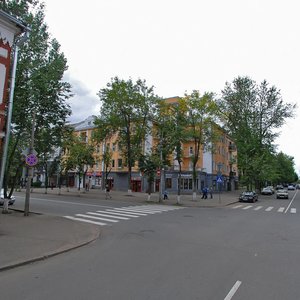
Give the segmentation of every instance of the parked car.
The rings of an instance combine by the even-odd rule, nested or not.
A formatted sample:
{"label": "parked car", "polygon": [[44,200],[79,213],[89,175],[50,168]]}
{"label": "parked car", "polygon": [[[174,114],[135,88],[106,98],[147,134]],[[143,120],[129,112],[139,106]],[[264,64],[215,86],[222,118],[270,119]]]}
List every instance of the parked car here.
{"label": "parked car", "polygon": [[262,189],[261,194],[264,195],[272,195],[273,193],[273,192],[270,187],[266,187]]}
{"label": "parked car", "polygon": [[273,186],[267,186],[268,189],[269,187],[274,195],[275,190]]}
{"label": "parked car", "polygon": [[[1,206],[3,206],[4,202],[4,191],[5,190],[1,189],[0,205]],[[15,196],[12,195],[11,198],[8,199],[8,205],[13,205],[15,201]]]}
{"label": "parked car", "polygon": [[252,191],[246,191],[242,193],[239,197],[239,201],[242,202],[253,202],[253,203],[258,200],[258,196],[256,192]]}
{"label": "parked car", "polygon": [[278,190],[277,190],[276,194],[276,198],[279,199],[288,199],[289,197],[288,191],[285,189],[280,189]]}
{"label": "parked car", "polygon": [[277,185],[276,188],[276,190],[284,189],[283,185]]}
{"label": "parked car", "polygon": [[288,190],[295,190],[296,189],[294,185],[288,185]]}

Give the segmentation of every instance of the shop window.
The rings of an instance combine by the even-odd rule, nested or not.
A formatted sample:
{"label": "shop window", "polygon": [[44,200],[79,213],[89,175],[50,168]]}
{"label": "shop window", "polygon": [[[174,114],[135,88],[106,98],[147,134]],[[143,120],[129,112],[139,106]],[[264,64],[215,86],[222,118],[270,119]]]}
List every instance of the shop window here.
{"label": "shop window", "polygon": [[172,178],[166,178],[165,185],[167,189],[171,189],[172,187]]}

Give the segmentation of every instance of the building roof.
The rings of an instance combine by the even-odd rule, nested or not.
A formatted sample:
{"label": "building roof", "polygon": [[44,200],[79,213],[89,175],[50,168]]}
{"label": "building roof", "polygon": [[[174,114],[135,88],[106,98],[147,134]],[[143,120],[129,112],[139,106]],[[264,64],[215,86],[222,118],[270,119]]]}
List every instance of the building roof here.
{"label": "building roof", "polygon": [[82,121],[77,123],[71,124],[69,125],[73,127],[75,131],[80,131],[90,129],[92,129],[96,127],[94,123],[96,117],[97,116],[93,115],[86,118],[86,119]]}

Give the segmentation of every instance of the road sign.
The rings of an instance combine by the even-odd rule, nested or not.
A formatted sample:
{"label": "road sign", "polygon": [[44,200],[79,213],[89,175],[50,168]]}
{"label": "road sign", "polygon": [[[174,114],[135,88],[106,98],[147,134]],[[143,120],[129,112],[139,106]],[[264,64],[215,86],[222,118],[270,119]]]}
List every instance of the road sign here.
{"label": "road sign", "polygon": [[222,183],[223,181],[223,180],[222,176],[217,176],[217,183]]}
{"label": "road sign", "polygon": [[25,161],[27,165],[31,167],[35,166],[38,163],[38,159],[36,155],[32,153],[33,154],[29,154],[26,156],[26,160]]}

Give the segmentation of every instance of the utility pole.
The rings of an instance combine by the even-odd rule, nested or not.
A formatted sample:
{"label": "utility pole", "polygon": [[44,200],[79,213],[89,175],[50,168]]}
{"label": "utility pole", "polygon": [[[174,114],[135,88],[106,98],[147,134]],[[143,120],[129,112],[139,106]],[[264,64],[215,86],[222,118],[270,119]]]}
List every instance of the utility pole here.
{"label": "utility pole", "polygon": [[[31,185],[31,181],[33,177],[33,171],[35,163],[33,164],[28,164],[27,162],[27,171],[28,175],[26,189],[25,203],[24,212],[24,216],[28,216],[29,214],[30,193]],[[26,157],[30,156],[33,156],[34,154],[34,139],[35,121],[35,110],[33,113],[32,125],[31,138],[29,152],[29,155]]]}

